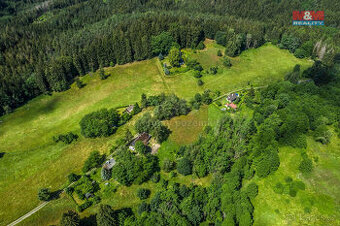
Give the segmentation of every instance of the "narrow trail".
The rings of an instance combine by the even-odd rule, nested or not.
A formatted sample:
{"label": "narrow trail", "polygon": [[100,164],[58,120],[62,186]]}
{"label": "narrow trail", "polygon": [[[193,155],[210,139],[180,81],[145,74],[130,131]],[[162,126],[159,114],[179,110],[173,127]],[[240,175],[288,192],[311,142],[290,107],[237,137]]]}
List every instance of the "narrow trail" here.
{"label": "narrow trail", "polygon": [[156,61],[157,66],[160,76],[161,79],[164,85],[164,86],[167,90],[168,91],[170,92],[170,88],[166,81],[165,80],[165,76],[166,76],[161,66],[161,63],[158,58]]}
{"label": "narrow trail", "polygon": [[34,214],[47,205],[50,201],[46,201],[39,205],[35,208],[21,217],[9,224],[7,225],[9,226],[13,226],[17,224]]}

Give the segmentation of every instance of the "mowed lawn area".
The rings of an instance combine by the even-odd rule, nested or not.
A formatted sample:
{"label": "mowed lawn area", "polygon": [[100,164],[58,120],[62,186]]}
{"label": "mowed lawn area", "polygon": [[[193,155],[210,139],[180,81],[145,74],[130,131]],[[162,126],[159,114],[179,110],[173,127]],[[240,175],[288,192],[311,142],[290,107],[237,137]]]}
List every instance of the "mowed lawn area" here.
{"label": "mowed lawn area", "polygon": [[[192,76],[192,71],[166,78],[159,72],[157,59],[148,60],[106,69],[104,70],[112,76],[105,80],[100,80],[98,73],[92,73],[81,78],[86,86],[80,90],[73,86],[70,90],[60,93],[55,93],[51,96],[44,95],[34,99],[11,114],[0,118],[0,151],[5,153],[0,161],[0,193],[2,199],[0,203],[0,225],[7,224],[29,211],[39,204],[37,197],[38,188],[47,187],[53,191],[59,189],[66,183],[68,174],[72,172],[79,173],[84,161],[92,150],[98,150],[106,154],[119,134],[106,138],[86,139],[81,136],[79,140],[71,145],[57,144],[52,141],[53,136],[72,131],[80,135],[79,122],[85,114],[104,108],[124,106],[138,102],[142,93],[149,95],[172,92],[183,98],[190,99],[198,92],[203,92],[204,89],[219,90],[223,93],[245,86],[250,82],[255,85],[267,84],[274,80],[280,79],[298,63],[304,68],[311,65],[310,61],[297,59],[287,51],[281,50],[270,44],[256,49],[247,50],[234,60],[234,65],[230,69],[224,68],[218,75],[209,75],[202,78],[205,83],[202,87],[197,86],[197,79]],[[168,141],[175,147],[195,140],[195,136],[201,132],[203,126],[194,126],[198,130],[193,134],[191,127],[170,127],[173,131]],[[197,115],[202,121],[209,120],[210,112],[206,115],[204,107],[201,112],[193,112],[186,116],[176,119],[182,123],[186,121],[192,121]],[[214,56],[211,54],[203,54],[216,52],[216,45],[210,42],[211,46],[207,45],[207,49],[193,53],[199,55],[202,60]],[[214,116],[219,115],[214,109],[211,110]],[[182,139],[181,135],[190,136]],[[132,127],[132,123],[124,127]],[[54,201],[48,205],[54,205]],[[39,222],[47,222],[45,219]],[[49,214],[54,215],[55,211]],[[60,218],[59,214],[55,218]],[[64,208],[60,207],[60,211]]]}

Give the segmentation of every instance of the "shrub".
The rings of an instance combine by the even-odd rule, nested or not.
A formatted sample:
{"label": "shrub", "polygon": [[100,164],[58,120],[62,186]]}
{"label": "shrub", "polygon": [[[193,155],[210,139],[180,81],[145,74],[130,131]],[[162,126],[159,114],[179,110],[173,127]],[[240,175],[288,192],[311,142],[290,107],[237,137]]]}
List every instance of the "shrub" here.
{"label": "shrub", "polygon": [[146,154],[148,150],[147,149],[147,145],[146,147],[142,141],[137,141],[135,145],[135,150],[139,153],[143,155]]}
{"label": "shrub", "polygon": [[250,199],[252,199],[256,197],[258,193],[258,186],[253,182],[251,183],[247,186],[245,191],[247,195]]}
{"label": "shrub", "polygon": [[170,73],[171,72],[167,69],[169,68],[164,67],[164,71],[165,75],[169,75]]}
{"label": "shrub", "polygon": [[74,188],[72,187],[67,187],[65,190],[66,194],[70,195],[71,197],[73,192],[74,192]]}
{"label": "shrub", "polygon": [[313,165],[312,160],[307,157],[303,157],[303,160],[301,162],[299,166],[299,170],[303,173],[306,174],[311,173],[313,169]]}
{"label": "shrub", "polygon": [[217,66],[213,66],[209,68],[209,73],[213,75],[215,75],[217,73],[218,69],[218,67]]}
{"label": "shrub", "polygon": [[196,69],[193,73],[194,77],[197,78],[201,78],[202,76],[202,75],[200,71],[196,71]]}
{"label": "shrub", "polygon": [[67,211],[69,212],[63,213],[60,223],[61,226],[76,226],[80,225],[80,218],[79,214],[71,210]]}
{"label": "shrub", "polygon": [[69,183],[71,183],[77,181],[80,177],[80,176],[73,173],[71,173],[68,175],[68,179]]}
{"label": "shrub", "polygon": [[105,169],[107,168],[102,168],[101,171],[101,176],[102,180],[109,180],[111,177],[111,170]]}
{"label": "shrub", "polygon": [[164,59],[164,55],[163,57],[162,53],[161,54],[160,52],[158,56],[159,60],[163,60]]}
{"label": "shrub", "polygon": [[155,183],[158,183],[160,180],[160,174],[157,172],[153,174],[151,178],[151,181]]}
{"label": "shrub", "polygon": [[165,172],[169,172],[173,170],[175,166],[175,162],[172,161],[168,159],[164,159],[162,166],[162,168]]}
{"label": "shrub", "polygon": [[200,79],[199,78],[197,82],[198,86],[201,86],[205,83]]}
{"label": "shrub", "polygon": [[149,189],[141,188],[140,187],[137,191],[137,197],[141,200],[147,199],[149,196],[151,192]]}
{"label": "shrub", "polygon": [[217,56],[221,57],[222,55],[222,54],[221,50],[218,50],[217,52]]}
{"label": "shrub", "polygon": [[92,138],[104,136],[105,137],[109,136],[114,133],[118,125],[118,123],[120,119],[120,117],[117,111],[113,109],[108,110],[106,109],[101,109],[101,110],[85,115],[80,122],[81,132],[83,136]]}
{"label": "shrub", "polygon": [[284,187],[282,183],[278,182],[275,186],[273,190],[274,190],[274,192],[278,194],[282,194],[284,190]]}
{"label": "shrub", "polygon": [[48,188],[41,188],[38,193],[38,199],[41,201],[49,201],[51,198],[52,194]]}
{"label": "shrub", "polygon": [[138,206],[138,210],[137,211],[140,216],[143,212],[150,212],[150,205],[144,202],[143,202]]}
{"label": "shrub", "polygon": [[200,50],[203,50],[205,47],[204,43],[202,41],[200,42],[199,43],[196,48]]}
{"label": "shrub", "polygon": [[85,86],[82,81],[78,78],[76,78],[75,82],[76,80],[76,86],[80,89],[84,87]]}
{"label": "shrub", "polygon": [[88,172],[90,169],[101,166],[105,158],[97,151],[92,151],[94,152],[91,152],[89,157],[88,158],[85,162],[82,170],[83,170],[84,173]]}
{"label": "shrub", "polygon": [[110,75],[106,75],[104,69],[102,68],[101,67],[99,71],[100,79],[103,80],[104,80],[108,78],[109,76]]}
{"label": "shrub", "polygon": [[223,60],[223,65],[226,67],[231,67],[232,65],[230,59],[226,56],[224,56],[222,62]]}
{"label": "shrub", "polygon": [[75,134],[71,132],[68,133],[63,135],[63,134],[56,136],[53,137],[54,142],[62,142],[66,144],[71,144],[73,141],[78,139],[78,135]]}
{"label": "shrub", "polygon": [[178,173],[179,173],[185,176],[188,175],[190,175],[192,172],[192,165],[190,160],[184,157],[185,158],[180,159],[177,163],[177,169]]}
{"label": "shrub", "polygon": [[87,201],[77,207],[78,212],[81,212],[90,207],[93,203],[92,201],[87,200]]}
{"label": "shrub", "polygon": [[172,47],[169,53],[168,58],[169,56],[169,61],[171,65],[171,66],[175,67],[179,67],[180,65],[180,61],[181,59],[180,54],[180,50],[178,48],[174,47]]}

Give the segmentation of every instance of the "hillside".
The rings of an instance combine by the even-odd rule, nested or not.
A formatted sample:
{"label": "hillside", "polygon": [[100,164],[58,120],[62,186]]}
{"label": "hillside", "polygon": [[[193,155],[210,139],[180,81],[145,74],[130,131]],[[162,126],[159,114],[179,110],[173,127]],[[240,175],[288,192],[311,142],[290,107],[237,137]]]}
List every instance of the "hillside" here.
{"label": "hillside", "polygon": [[[205,89],[218,90],[225,92],[244,87],[250,82],[255,85],[264,85],[281,78],[284,74],[292,69],[296,63],[305,67],[311,63],[306,60],[298,60],[287,52],[271,45],[267,45],[256,49],[246,51],[239,57],[234,58],[235,66],[229,69],[224,69],[220,74],[204,76],[205,86],[197,87],[195,80],[189,72],[166,78],[160,73],[157,66],[159,62],[155,59],[119,66],[105,68],[105,72],[111,75],[105,80],[100,80],[97,73],[91,73],[80,79],[87,85],[79,90],[74,84],[70,90],[60,93],[38,97],[9,115],[2,117],[1,130],[2,150],[5,154],[1,159],[1,170],[8,172],[1,178],[0,193],[3,197],[1,214],[3,221],[8,223],[31,209],[39,203],[36,197],[37,190],[42,187],[48,187],[53,190],[61,187],[66,181],[66,176],[71,172],[79,172],[85,159],[91,151],[96,150],[106,153],[122,133],[123,127],[114,136],[106,138],[88,139],[81,138],[75,143],[70,145],[56,144],[52,141],[53,136],[71,131],[79,133],[79,122],[85,114],[102,108],[121,107],[138,102],[142,93],[149,95],[161,94],[161,92],[174,93],[189,100],[196,92],[201,92]],[[169,127],[174,130],[170,140],[179,141],[176,137],[187,133],[180,132],[176,136],[176,130]],[[214,45],[208,41],[207,45],[209,52]],[[207,50],[201,50],[198,55],[205,54]],[[189,142],[195,141],[196,137],[192,137]]]}

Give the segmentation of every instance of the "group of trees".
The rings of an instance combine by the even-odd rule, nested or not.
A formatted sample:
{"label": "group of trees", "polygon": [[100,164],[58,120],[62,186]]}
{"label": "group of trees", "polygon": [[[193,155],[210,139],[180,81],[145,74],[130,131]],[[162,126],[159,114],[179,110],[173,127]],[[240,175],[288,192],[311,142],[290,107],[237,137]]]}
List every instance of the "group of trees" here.
{"label": "group of trees", "polygon": [[120,183],[124,185],[129,186],[133,184],[140,184],[144,182],[148,181],[155,172],[159,171],[159,167],[158,158],[155,156],[150,154],[138,155],[134,153],[130,152],[126,146],[121,146],[120,150],[116,153],[115,158],[116,160],[116,164],[112,170],[112,177]]}
{"label": "group of trees", "polygon": [[85,115],[80,122],[80,126],[82,135],[85,137],[93,138],[103,136],[108,136],[112,135],[115,131],[119,124],[120,116],[118,112],[114,109],[101,109],[101,110]]}
{"label": "group of trees", "polygon": [[139,133],[141,133],[146,132],[150,134],[160,143],[166,140],[170,134],[171,131],[164,125],[163,125],[161,121],[154,117],[152,117],[149,113],[145,113],[135,124],[135,130]]}
{"label": "group of trees", "polygon": [[97,137],[106,137],[112,135],[116,130],[120,126],[124,124],[131,119],[133,115],[138,114],[142,109],[140,108],[138,103],[133,105],[133,109],[131,113],[127,113],[125,110],[121,115],[114,109],[103,109],[88,114],[83,117],[79,124],[80,124],[81,132],[84,137],[94,138]]}

